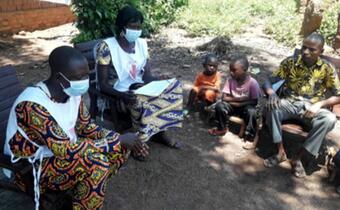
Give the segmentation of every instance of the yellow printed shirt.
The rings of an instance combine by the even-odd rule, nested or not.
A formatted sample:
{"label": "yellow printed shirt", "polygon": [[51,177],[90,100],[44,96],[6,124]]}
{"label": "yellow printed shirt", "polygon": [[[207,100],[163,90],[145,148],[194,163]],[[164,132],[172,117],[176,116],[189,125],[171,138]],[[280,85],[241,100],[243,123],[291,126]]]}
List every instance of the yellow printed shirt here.
{"label": "yellow printed shirt", "polygon": [[297,58],[289,57],[282,61],[278,70],[272,74],[273,77],[278,77],[285,80],[283,88],[283,93],[286,98],[293,101],[300,100],[308,101],[314,103],[326,99],[326,91],[329,91],[331,95],[340,96],[340,84],[338,76],[334,67],[326,61],[320,58],[318,60],[315,65],[309,68],[303,63],[301,55],[300,54]]}

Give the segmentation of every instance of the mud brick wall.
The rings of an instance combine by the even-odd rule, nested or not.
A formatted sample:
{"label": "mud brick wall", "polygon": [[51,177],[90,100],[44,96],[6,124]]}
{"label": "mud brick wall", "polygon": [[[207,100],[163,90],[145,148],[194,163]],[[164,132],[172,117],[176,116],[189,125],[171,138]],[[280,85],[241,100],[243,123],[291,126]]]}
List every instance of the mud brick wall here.
{"label": "mud brick wall", "polygon": [[72,13],[69,6],[65,5],[36,0],[0,0],[0,33],[14,33],[25,30],[26,31],[32,31],[36,30],[43,29],[75,21],[75,17]]}

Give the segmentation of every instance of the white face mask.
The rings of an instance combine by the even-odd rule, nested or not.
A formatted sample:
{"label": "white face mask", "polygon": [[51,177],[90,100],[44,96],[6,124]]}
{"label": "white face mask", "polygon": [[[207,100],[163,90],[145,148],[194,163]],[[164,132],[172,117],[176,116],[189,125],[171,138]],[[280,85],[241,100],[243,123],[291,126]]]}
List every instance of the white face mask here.
{"label": "white face mask", "polygon": [[59,74],[61,75],[70,83],[70,87],[66,88],[60,82],[60,84],[63,89],[63,90],[67,95],[72,96],[80,96],[86,93],[89,87],[89,79],[79,80],[74,81],[70,81],[66,76],[61,73]]}
{"label": "white face mask", "polygon": [[126,28],[126,30],[125,35],[124,35],[127,41],[131,43],[136,41],[141,35],[142,34],[142,30],[134,30]]}

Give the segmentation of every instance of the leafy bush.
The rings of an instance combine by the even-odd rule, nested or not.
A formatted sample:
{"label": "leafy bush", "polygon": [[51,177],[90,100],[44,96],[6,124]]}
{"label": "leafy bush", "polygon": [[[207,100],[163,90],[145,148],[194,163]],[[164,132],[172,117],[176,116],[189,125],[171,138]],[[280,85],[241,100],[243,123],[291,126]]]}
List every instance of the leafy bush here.
{"label": "leafy bush", "polygon": [[135,5],[140,8],[145,18],[144,31],[145,34],[151,33],[159,30],[160,26],[169,24],[175,20],[175,16],[180,8],[188,4],[188,0],[143,0],[145,1],[140,1],[139,5]]}
{"label": "leafy bush", "polygon": [[102,38],[109,37],[115,35],[115,28],[114,24],[117,13],[121,7],[130,4],[140,9],[145,18],[143,35],[149,35],[149,33],[157,31],[161,25],[167,24],[173,21],[178,10],[180,8],[186,5],[188,0],[102,0],[98,1],[92,0],[74,0],[72,3],[72,8],[77,18],[76,26],[81,32],[71,41],[74,43],[82,42]]}
{"label": "leafy bush", "polygon": [[77,18],[76,26],[80,32],[72,41],[75,43],[80,42],[111,36],[115,34],[114,22],[116,15],[120,7],[121,7],[125,4],[125,0],[114,0],[116,1],[108,0],[95,1],[93,0],[74,0],[72,3],[72,8]]}
{"label": "leafy bush", "polygon": [[337,27],[338,14],[340,13],[340,1],[332,1],[330,2],[329,3],[329,7],[324,13],[322,22],[321,26],[319,30],[321,34],[323,34],[326,40],[327,44],[331,44],[336,33]]}

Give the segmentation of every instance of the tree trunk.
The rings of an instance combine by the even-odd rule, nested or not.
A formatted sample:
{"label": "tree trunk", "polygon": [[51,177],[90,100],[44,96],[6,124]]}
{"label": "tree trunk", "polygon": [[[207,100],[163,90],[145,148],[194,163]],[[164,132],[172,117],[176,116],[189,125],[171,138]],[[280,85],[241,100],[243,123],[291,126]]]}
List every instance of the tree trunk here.
{"label": "tree trunk", "polygon": [[334,39],[333,44],[334,49],[340,49],[340,13],[338,13],[338,23],[337,32]]}
{"label": "tree trunk", "polygon": [[315,31],[320,27],[323,16],[323,10],[324,12],[323,4],[323,0],[309,0],[305,11],[304,18],[301,29],[300,34],[304,37],[308,36],[310,34]]}
{"label": "tree trunk", "polygon": [[297,7],[298,6],[297,10],[300,14],[304,13],[305,10],[310,0],[299,0],[298,3]]}

